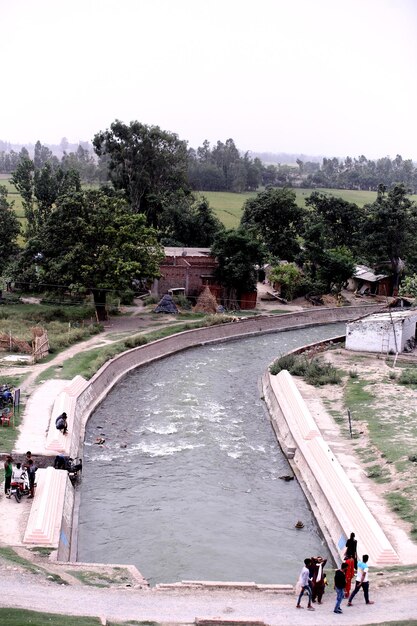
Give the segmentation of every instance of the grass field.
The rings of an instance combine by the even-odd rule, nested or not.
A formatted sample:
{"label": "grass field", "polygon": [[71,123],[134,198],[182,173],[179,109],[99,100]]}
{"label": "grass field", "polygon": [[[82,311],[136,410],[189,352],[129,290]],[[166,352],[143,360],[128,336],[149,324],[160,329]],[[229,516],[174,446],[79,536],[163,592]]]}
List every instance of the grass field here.
{"label": "grass field", "polygon": [[[227,229],[236,228],[239,224],[243,210],[243,206],[246,200],[256,196],[258,192],[246,192],[240,193],[203,191],[205,192],[196,192],[197,195],[206,197],[217,216]],[[347,201],[362,206],[368,203],[372,203],[376,198],[376,192],[368,191],[346,190],[342,190],[323,188],[316,191],[342,198]],[[14,203],[13,207],[18,218],[22,225],[25,226],[25,220],[21,197],[12,184],[9,176],[4,174],[0,174],[0,185],[4,185],[8,192],[8,199]],[[302,207],[305,207],[305,201],[311,194],[313,190],[309,189],[298,189],[295,190],[297,204]],[[413,195],[409,197],[417,203],[417,195]],[[96,188],[96,185],[86,185],[85,188]]]}
{"label": "grass field", "polygon": [[[243,210],[243,206],[246,200],[257,195],[257,192],[238,193],[226,192],[200,192],[200,195],[206,197],[218,218],[222,221],[226,228],[236,228],[239,224]],[[368,191],[346,190],[329,189],[325,188],[315,190],[323,193],[340,197],[349,202],[355,203],[359,206],[363,206],[368,203],[372,203],[376,198],[376,192]],[[309,189],[294,189],[296,196],[296,201],[299,206],[305,207],[305,201],[311,194],[313,190]],[[417,202],[417,195],[411,195],[411,199]]]}

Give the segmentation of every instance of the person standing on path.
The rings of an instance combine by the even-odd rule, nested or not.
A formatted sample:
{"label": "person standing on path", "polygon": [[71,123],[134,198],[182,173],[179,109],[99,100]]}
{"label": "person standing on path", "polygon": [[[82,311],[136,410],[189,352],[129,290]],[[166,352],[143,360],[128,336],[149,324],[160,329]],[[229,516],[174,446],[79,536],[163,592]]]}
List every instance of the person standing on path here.
{"label": "person standing on path", "polygon": [[322,598],[325,591],[325,576],[324,567],[328,559],[324,559],[320,556],[311,558],[311,563],[310,570],[312,581],[312,600],[313,604],[317,599],[318,604],[322,604]]}
{"label": "person standing on path", "polygon": [[355,571],[354,564],[354,558],[345,556],[345,561],[347,565],[347,568],[345,573],[346,575],[345,598],[349,598],[349,597],[351,590],[351,586],[352,580],[354,576]]}
{"label": "person standing on path", "polygon": [[303,595],[307,592],[308,600],[308,610],[314,610],[314,607],[312,605],[312,592],[310,584],[310,575],[309,568],[311,565],[311,559],[307,558],[304,561],[304,565],[300,573],[299,582],[301,589],[298,599],[297,603],[296,608],[300,609],[303,608],[300,603]]}
{"label": "person standing on path", "polygon": [[355,596],[361,587],[362,587],[366,604],[374,604],[374,602],[369,600],[369,568],[368,564],[369,556],[365,554],[362,558],[362,561],[359,561],[358,564],[356,580],[355,588],[349,598],[348,602],[348,606],[352,606],[352,601]]}
{"label": "person standing on path", "polygon": [[353,559],[354,561],[354,565],[355,571],[357,568],[357,541],[355,538],[355,533],[352,532],[349,539],[346,541],[346,545],[345,558],[349,557]]}
{"label": "person standing on path", "polygon": [[12,462],[13,462],[12,456],[8,455],[4,463],[5,477],[5,494],[8,495],[10,490],[13,468]]}
{"label": "person standing on path", "polygon": [[334,613],[340,614],[343,613],[341,606],[342,601],[344,597],[344,593],[346,584],[346,571],[349,565],[345,562],[343,562],[338,570],[336,570],[334,578],[334,587],[336,591],[336,602],[334,610]]}
{"label": "person standing on path", "polygon": [[37,468],[34,464],[33,460],[31,458],[28,462],[27,467],[27,472],[28,476],[30,493],[28,497],[29,498],[33,498],[35,493],[35,475]]}

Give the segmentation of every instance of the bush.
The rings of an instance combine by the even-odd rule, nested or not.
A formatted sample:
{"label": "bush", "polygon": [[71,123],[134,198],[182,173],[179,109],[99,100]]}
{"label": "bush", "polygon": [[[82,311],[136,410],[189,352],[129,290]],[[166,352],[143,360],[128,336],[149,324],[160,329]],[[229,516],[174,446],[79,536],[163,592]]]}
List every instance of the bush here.
{"label": "bush", "polygon": [[308,361],[307,358],[292,354],[278,358],[270,368],[271,375],[276,375],[282,370],[288,370],[290,374],[297,376],[303,376],[307,383],[316,386],[321,386],[327,384],[339,384],[341,381],[341,375],[333,365],[329,363],[322,363],[315,359]]}
{"label": "bush", "polygon": [[161,298],[157,296],[153,295],[148,295],[150,296],[146,296],[143,300],[144,305],[146,306],[156,304],[158,304]]}
{"label": "bush", "polygon": [[205,321],[205,326],[210,326],[227,323],[233,322],[236,318],[235,317],[221,314],[211,314],[213,315],[208,315]]}
{"label": "bush", "polygon": [[142,335],[138,335],[125,340],[124,344],[127,349],[131,349],[148,343],[148,339],[144,336]]}
{"label": "bush", "polygon": [[417,385],[417,369],[408,369],[408,368],[402,371],[398,382],[403,385]]}
{"label": "bush", "polygon": [[191,303],[186,296],[182,295],[175,295],[174,294],[173,299],[176,305],[181,308],[187,310],[191,310],[192,306]]}
{"label": "bush", "polygon": [[135,294],[135,292],[131,289],[127,289],[120,293],[120,300],[121,304],[126,305],[132,305],[134,300]]}

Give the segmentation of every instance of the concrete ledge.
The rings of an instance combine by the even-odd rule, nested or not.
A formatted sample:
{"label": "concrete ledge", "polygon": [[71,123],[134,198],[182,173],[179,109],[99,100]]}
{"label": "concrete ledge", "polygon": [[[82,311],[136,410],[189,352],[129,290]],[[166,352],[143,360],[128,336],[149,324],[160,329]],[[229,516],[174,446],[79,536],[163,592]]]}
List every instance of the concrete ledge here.
{"label": "concrete ledge", "polygon": [[[78,397],[89,383],[82,376],[78,375],[63,390],[57,397],[53,405],[45,447],[45,451],[71,456],[70,452],[73,447],[72,440],[75,434],[77,442],[79,435],[78,428],[74,429],[77,400]],[[65,435],[55,427],[55,419],[64,412],[67,414],[68,431]]]}
{"label": "concrete ledge", "polygon": [[[295,446],[293,462],[299,471],[304,483],[315,503],[329,535],[341,557],[347,536],[354,530],[358,543],[358,553],[368,553],[372,564],[379,566],[399,564],[400,559],[381,528],[328,446],[317,427],[312,429],[313,418],[293,381],[289,383],[290,374],[284,370],[276,376],[268,374],[263,379],[265,399],[273,422],[278,423],[275,427],[279,441],[281,436],[279,425],[284,422],[284,440],[291,438]],[[270,401],[275,397],[275,402]]]}
{"label": "concrete ledge", "polygon": [[69,481],[67,472],[56,470],[51,467],[44,469],[38,469],[36,476],[37,478],[37,486],[23,540],[23,544],[44,545],[58,547],[62,522],[63,514],[64,501],[66,486]]}
{"label": "concrete ledge", "polygon": [[213,581],[183,580],[184,581],[173,583],[158,583],[155,588],[159,590],[179,589],[208,590],[227,590],[258,591],[280,593],[294,593],[294,589],[293,585],[287,584],[257,584],[253,582]]}

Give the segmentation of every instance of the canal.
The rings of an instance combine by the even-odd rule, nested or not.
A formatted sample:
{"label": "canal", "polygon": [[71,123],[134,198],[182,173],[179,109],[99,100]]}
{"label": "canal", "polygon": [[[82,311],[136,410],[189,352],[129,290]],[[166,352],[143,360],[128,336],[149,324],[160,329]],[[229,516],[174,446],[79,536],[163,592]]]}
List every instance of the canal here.
{"label": "canal", "polygon": [[[188,350],[131,372],[112,390],[88,421],[84,447],[84,463],[79,520],[78,559],[82,562],[133,563],[151,583],[193,580],[254,581],[258,583],[295,583],[304,557],[317,555],[330,556],[304,494],[296,481],[284,481],[279,477],[293,474],[278,445],[258,389],[259,378],[274,358],[296,347],[344,333],[345,323],[283,332]],[[303,520],[304,529],[296,530],[295,523]]]}

